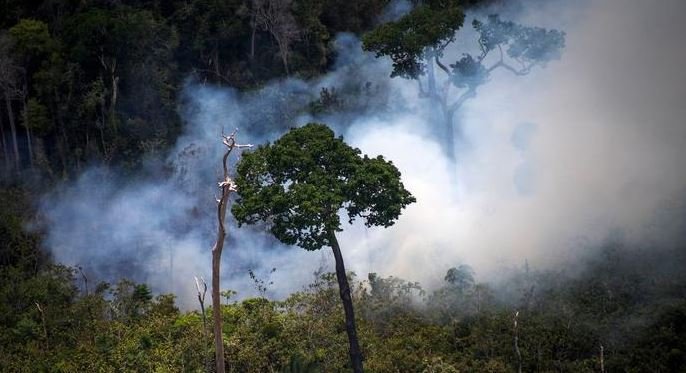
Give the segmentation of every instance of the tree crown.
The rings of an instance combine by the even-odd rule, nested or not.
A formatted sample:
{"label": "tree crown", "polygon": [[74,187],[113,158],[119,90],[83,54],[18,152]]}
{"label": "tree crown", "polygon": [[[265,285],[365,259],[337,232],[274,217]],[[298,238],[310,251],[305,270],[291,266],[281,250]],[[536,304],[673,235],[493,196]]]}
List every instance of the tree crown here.
{"label": "tree crown", "polygon": [[316,250],[331,245],[331,235],[342,228],[338,211],[345,209],[350,223],[360,216],[367,226],[392,226],[402,209],[416,200],[400,181],[400,173],[394,165],[380,156],[373,158],[361,155],[361,151],[346,144],[341,137],[335,137],[333,131],[323,124],[310,123],[300,128],[293,129],[274,143],[261,146],[255,151],[245,153],[238,165],[236,182],[239,198],[231,209],[239,224],[252,224],[262,221],[267,223],[272,234],[283,243],[300,246],[308,250]]}
{"label": "tree crown", "polygon": [[427,48],[431,48],[437,51],[441,50],[454,39],[455,32],[463,26],[464,14],[458,1],[428,1],[417,6],[409,13],[398,20],[386,23],[363,36],[363,49],[375,52],[377,57],[389,56],[393,62],[392,77],[399,76],[406,78],[416,78],[424,73],[425,66],[422,60]]}
{"label": "tree crown", "polygon": [[[461,59],[450,65],[451,71],[441,66],[451,77],[452,83],[461,88],[477,86],[486,81],[491,70],[496,67],[504,67],[520,75],[527,73],[534,65],[541,65],[551,60],[559,58],[565,43],[565,33],[560,31],[520,25],[510,21],[502,21],[498,15],[489,15],[485,21],[475,20],[471,24],[479,36],[478,42],[482,53],[476,56],[465,54]],[[447,45],[454,41],[456,32],[463,26],[464,14],[459,1],[430,1],[419,5],[409,13],[397,21],[383,24],[365,35],[363,39],[363,49],[375,52],[377,57],[388,56],[393,62],[392,77],[399,76],[412,79],[416,79],[425,73],[426,65],[425,58],[441,58]],[[493,51],[500,54],[500,62],[487,69],[482,63],[488,54]],[[506,64],[503,59],[505,54],[516,63],[515,67]]]}

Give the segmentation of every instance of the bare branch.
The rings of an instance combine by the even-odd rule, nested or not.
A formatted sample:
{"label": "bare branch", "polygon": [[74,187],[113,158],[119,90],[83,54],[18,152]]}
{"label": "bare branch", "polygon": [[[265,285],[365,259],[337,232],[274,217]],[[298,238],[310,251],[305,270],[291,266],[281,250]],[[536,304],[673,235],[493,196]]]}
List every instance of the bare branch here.
{"label": "bare branch", "polygon": [[476,95],[476,89],[471,87],[466,91],[452,104],[451,104],[449,108],[448,107],[449,113],[453,113],[455,111],[469,99],[474,98]]}
{"label": "bare branch", "polygon": [[500,45],[498,45],[499,52],[500,56],[499,61],[487,69],[489,73],[500,67],[505,69],[509,71],[518,76],[522,76],[528,74],[531,70],[535,63],[531,63],[527,65],[523,63],[523,62],[519,60],[515,60],[522,65],[522,69],[517,69],[512,66],[506,62],[505,62],[504,58],[504,54]]}
{"label": "bare branch", "polygon": [[489,73],[496,69],[500,67],[505,69],[509,71],[518,76],[523,76],[528,74],[531,70],[531,69],[534,65],[535,64],[531,64],[526,66],[521,69],[516,69],[503,61],[499,61],[492,66],[487,69]]}
{"label": "bare branch", "polygon": [[447,67],[442,63],[440,61],[438,58],[438,56],[436,56],[435,59],[436,64],[450,77],[452,77],[452,75]]}

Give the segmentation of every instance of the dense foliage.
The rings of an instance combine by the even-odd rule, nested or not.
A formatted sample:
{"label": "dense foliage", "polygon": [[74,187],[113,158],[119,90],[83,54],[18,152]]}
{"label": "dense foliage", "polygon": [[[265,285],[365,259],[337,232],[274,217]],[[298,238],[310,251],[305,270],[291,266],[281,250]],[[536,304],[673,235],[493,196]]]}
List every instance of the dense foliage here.
{"label": "dense foliage", "polygon": [[[574,271],[539,272],[525,267],[510,270],[502,283],[483,283],[467,265],[457,265],[446,273],[444,284],[431,292],[423,289],[420,284],[371,274],[363,282],[350,273],[358,318],[358,332],[368,371],[389,372],[451,372],[464,371],[511,372],[520,364],[513,346],[515,314],[518,310],[518,343],[523,371],[599,372],[602,345],[605,371],[644,372],[648,371],[675,372],[685,370],[686,276],[682,270],[686,262],[683,248],[668,250],[635,250],[610,243]],[[12,207],[0,213],[3,248],[0,282],[0,371],[201,371],[212,364],[211,342],[199,311],[179,312],[172,295],[152,296],[147,286],[123,280],[115,284],[93,284],[76,269],[47,263],[38,253],[38,235],[8,235],[26,208],[26,200],[14,192],[2,194],[2,205]],[[260,372],[267,371],[297,372],[346,371],[347,367],[345,330],[335,274],[317,272],[311,285],[280,302],[255,297],[222,305],[227,364],[232,371]],[[256,287],[270,286],[256,278]],[[10,252],[22,252],[22,257],[11,257]]]}
{"label": "dense foliage", "polygon": [[56,1],[3,1],[0,16],[0,127],[2,133],[0,175],[3,179],[15,179],[18,174],[36,174],[54,179],[61,179],[77,173],[88,163],[97,162],[135,168],[143,155],[162,150],[173,143],[182,125],[176,108],[180,91],[189,77],[199,82],[227,85],[244,90],[260,86],[269,80],[289,75],[306,78],[324,73],[334,60],[333,36],[341,32],[361,33],[371,28],[389,0],[356,1],[353,6],[338,0],[278,0],[107,1],[103,0],[76,1],[60,0]]}
{"label": "dense foliage", "polygon": [[[173,145],[182,125],[177,107],[185,80],[233,86],[247,96],[268,81],[289,76],[311,78],[327,71],[334,61],[333,37],[340,32],[363,33],[375,29],[366,39],[368,49],[393,59],[396,76],[419,77],[426,71],[426,46],[439,50],[462,24],[464,7],[483,1],[411,1],[418,6],[408,17],[376,27],[389,0],[282,0],[277,7],[267,0],[6,0],[0,3],[0,230],[0,372],[36,372],[205,371],[214,365],[209,323],[213,311],[180,311],[172,294],[153,295],[148,286],[123,279],[110,285],[87,277],[84,271],[54,263],[41,248],[40,220],[31,199],[57,181],[75,177],[92,162],[128,169],[137,168],[145,157]],[[514,370],[571,372],[604,371],[686,372],[686,255],[679,243],[668,249],[623,247],[621,243],[609,243],[572,270],[538,271],[524,267],[508,270],[498,282],[485,282],[465,264],[455,262],[440,285],[429,290],[414,282],[368,274],[365,280],[348,273],[357,312],[357,327],[366,369],[373,372],[509,372]],[[226,363],[232,372],[328,372],[349,370],[345,322],[335,273],[315,272],[311,285],[281,301],[253,298],[230,302],[232,291],[226,288],[227,302],[222,307]],[[565,36],[554,30],[523,28],[495,17],[472,24],[483,46],[483,56],[466,56],[443,68],[452,86],[470,92],[489,79],[484,54],[504,51],[495,62],[504,68],[503,55],[537,65],[557,57]],[[320,99],[300,106],[314,114],[331,114],[352,106],[361,111],[372,101],[373,87],[363,84],[344,97],[333,88],[323,88]],[[398,177],[382,160],[368,159],[352,182],[367,183],[373,175]],[[255,131],[274,132],[296,116],[294,107],[287,117],[271,107],[268,121]],[[353,216],[367,213],[370,202],[346,189]],[[261,294],[269,286],[252,275]],[[402,201],[383,201],[392,207],[409,201],[407,194]],[[291,97],[284,97],[282,106],[295,106]]]}
{"label": "dense foliage", "polygon": [[358,218],[363,220],[367,226],[391,226],[399,216],[403,208],[416,200],[400,182],[400,173],[394,165],[380,156],[373,158],[360,155],[360,150],[349,146],[330,129],[323,124],[312,123],[290,131],[274,143],[261,146],[255,151],[245,153],[238,165],[236,183],[240,197],[233,206],[232,211],[238,222],[252,224],[262,221],[268,222],[269,228],[273,235],[286,244],[299,246],[309,250],[317,250],[330,244],[331,235],[342,231],[339,210],[345,210],[350,223]]}
{"label": "dense foliage", "polygon": [[[464,16],[464,2],[452,0],[448,1],[424,1],[398,20],[382,24],[363,36],[363,49],[376,53],[376,57],[389,57],[393,63],[392,77],[398,76],[418,81],[419,97],[431,100],[434,110],[443,116],[443,123],[435,131],[437,141],[441,144],[446,155],[455,160],[455,143],[464,141],[460,136],[462,129],[453,121],[456,113],[466,101],[476,97],[478,88],[490,81],[496,71],[504,70],[518,76],[527,75],[534,68],[559,58],[565,45],[565,33],[558,30],[522,25],[503,20],[496,14],[489,15],[485,21],[475,18],[471,25],[478,36],[474,42],[480,52],[476,53],[462,46],[463,54],[453,63],[444,63],[445,56],[446,48],[456,41],[457,31],[463,26]],[[445,78],[440,79],[438,73]]]}

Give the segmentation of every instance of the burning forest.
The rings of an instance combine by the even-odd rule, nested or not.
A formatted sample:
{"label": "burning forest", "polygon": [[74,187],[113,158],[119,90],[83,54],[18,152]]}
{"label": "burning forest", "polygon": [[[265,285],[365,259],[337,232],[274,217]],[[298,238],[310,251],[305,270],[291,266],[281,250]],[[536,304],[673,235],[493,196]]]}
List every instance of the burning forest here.
{"label": "burning forest", "polygon": [[0,371],[339,372],[681,372],[686,370],[686,118],[682,102],[686,95],[685,52],[681,47],[686,6],[682,1],[564,0],[308,0],[68,1],[3,2],[0,23]]}

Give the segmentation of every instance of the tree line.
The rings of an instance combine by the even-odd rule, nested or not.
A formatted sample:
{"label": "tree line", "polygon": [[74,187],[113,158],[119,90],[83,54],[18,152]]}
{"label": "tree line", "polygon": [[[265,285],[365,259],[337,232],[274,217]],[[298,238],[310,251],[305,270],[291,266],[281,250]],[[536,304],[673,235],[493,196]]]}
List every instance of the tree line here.
{"label": "tree line", "polygon": [[[628,247],[618,242],[609,242],[593,256],[571,268],[541,271],[524,264],[506,271],[501,281],[485,281],[467,265],[457,263],[445,273],[444,280],[436,289],[425,289],[418,283],[394,277],[346,274],[357,316],[357,330],[366,370],[378,372],[453,372],[464,371],[511,372],[519,369],[529,372],[680,372],[685,368],[686,278],[682,270],[686,260],[682,246],[665,249]],[[207,371],[214,361],[214,352],[209,335],[213,309],[180,312],[171,293],[154,296],[146,285],[123,280],[110,284],[87,278],[79,269],[53,264],[41,253],[37,233],[17,233],[16,225],[32,213],[28,194],[14,189],[0,192],[0,202],[7,207],[0,212],[0,247],[13,249],[0,252],[0,370],[5,371]],[[278,302],[260,296],[235,302],[233,292],[227,290],[221,304],[227,371],[327,372],[351,370],[343,307],[339,298],[337,274],[316,270],[309,285]],[[271,284],[254,275],[256,289],[263,294]]]}
{"label": "tree line", "polygon": [[339,0],[288,0],[86,1],[58,0],[54,1],[4,1],[0,19],[0,95],[3,102],[0,111],[2,173],[5,180],[30,171],[55,180],[70,177],[91,161],[133,167],[143,154],[161,151],[174,142],[182,124],[176,109],[179,92],[188,76],[200,82],[232,86],[242,90],[258,87],[272,79],[288,76],[307,78],[324,73],[334,61],[333,36],[341,32],[361,33],[373,27],[389,0],[366,0],[350,3]]}

